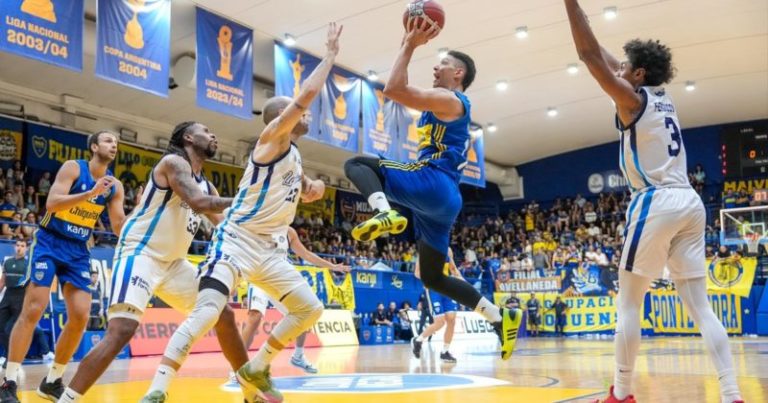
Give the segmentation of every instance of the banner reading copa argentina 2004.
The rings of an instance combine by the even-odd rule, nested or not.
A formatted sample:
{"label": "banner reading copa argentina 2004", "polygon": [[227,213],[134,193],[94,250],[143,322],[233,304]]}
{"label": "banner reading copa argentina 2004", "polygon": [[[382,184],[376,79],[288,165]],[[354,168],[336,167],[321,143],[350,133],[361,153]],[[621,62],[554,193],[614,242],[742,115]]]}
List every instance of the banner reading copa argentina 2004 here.
{"label": "banner reading copa argentina 2004", "polygon": [[50,0],[1,0],[0,5],[0,13],[2,17],[0,24],[0,50],[70,69],[77,71],[82,71],[83,16],[84,12],[83,0],[54,1]]}
{"label": "banner reading copa argentina 2004", "polygon": [[252,30],[198,7],[196,12],[197,46],[197,105],[215,111],[248,120],[252,118],[253,55],[252,51],[253,35]]}
{"label": "banner reading copa argentina 2004", "polygon": [[96,75],[105,79],[164,97],[168,96],[170,53],[170,22],[171,4],[170,0],[98,0]]}

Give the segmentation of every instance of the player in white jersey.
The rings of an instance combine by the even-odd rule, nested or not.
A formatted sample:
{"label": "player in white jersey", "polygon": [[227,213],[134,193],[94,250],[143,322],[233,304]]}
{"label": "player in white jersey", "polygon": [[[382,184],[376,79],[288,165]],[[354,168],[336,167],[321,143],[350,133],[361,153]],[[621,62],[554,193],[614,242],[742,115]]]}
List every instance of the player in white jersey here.
{"label": "player in white jersey", "polygon": [[[197,268],[186,259],[187,253],[204,214],[215,223],[221,221],[221,211],[231,204],[232,198],[218,197],[217,190],[202,176],[202,167],[205,160],[215,155],[217,144],[215,135],[203,124],[192,122],[185,122],[176,126],[171,137],[168,151],[154,167],[139,203],[122,229],[115,256],[110,295],[109,320],[106,335],[83,360],[69,386],[60,397],[60,402],[77,402],[101,375],[135,333],[150,298],[155,295],[180,312],[189,313],[194,306],[198,291]],[[222,344],[225,355],[235,370],[248,361],[247,352],[237,332],[230,331],[235,324],[234,313],[226,308],[217,327],[218,337],[228,342]],[[168,367],[167,372],[178,368]]]}
{"label": "player in white jersey", "polygon": [[175,332],[166,350],[164,359],[169,359],[181,366],[192,345],[216,323],[239,279],[244,278],[262,289],[272,298],[282,303],[289,312],[273,330],[270,336],[252,360],[237,371],[238,380],[249,394],[254,393],[259,399],[270,403],[283,401],[282,395],[273,386],[269,372],[269,363],[285,346],[315,323],[322,313],[323,305],[303,278],[287,259],[288,242],[287,229],[293,219],[300,196],[304,201],[320,198],[324,188],[321,181],[309,181],[303,174],[300,154],[293,142],[308,132],[308,117],[305,111],[324,86],[338,51],[338,39],[342,29],[332,22],[328,31],[326,55],[303,84],[297,98],[275,97],[268,100],[263,109],[263,116],[266,126],[257,141],[232,206],[225,213],[225,220],[217,226],[207,258],[201,265],[200,290],[194,310]]}
{"label": "player in white jersey", "polygon": [[741,401],[726,331],[710,307],[706,289],[704,258],[705,210],[699,197],[688,182],[686,157],[675,107],[662,86],[670,81],[674,74],[670,49],[658,41],[637,39],[627,42],[623,48],[628,61],[620,62],[600,46],[591,30],[587,17],[576,0],[564,0],[574,41],[580,58],[605,92],[613,99],[617,109],[616,119],[620,134],[620,166],[633,193],[627,216],[625,239],[620,266],[615,345],[616,363],[613,385],[605,402],[636,402],[630,393],[631,379],[640,341],[640,314],[645,294],[652,280],[661,277],[666,264],[688,313],[699,327],[708,350],[717,370],[720,383],[721,401],[729,403]]}
{"label": "player in white jersey", "polygon": [[[253,341],[257,329],[270,303],[284,316],[288,313],[287,308],[280,302],[270,298],[267,294],[255,285],[249,284],[247,295],[248,319],[242,334],[245,345],[249,347]],[[296,231],[288,226],[288,240],[290,249],[300,258],[312,265],[327,268],[334,271],[349,272],[349,267],[341,264],[336,264],[322,258],[306,248],[301,241]],[[300,368],[308,373],[317,373],[317,369],[303,355],[304,345],[308,331],[297,337],[295,349],[290,361],[293,366]]]}

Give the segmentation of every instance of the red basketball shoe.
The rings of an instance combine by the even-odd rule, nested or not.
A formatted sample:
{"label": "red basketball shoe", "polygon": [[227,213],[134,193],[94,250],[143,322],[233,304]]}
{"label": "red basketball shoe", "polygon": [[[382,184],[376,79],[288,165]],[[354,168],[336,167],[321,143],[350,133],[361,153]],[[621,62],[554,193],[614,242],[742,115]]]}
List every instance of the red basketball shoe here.
{"label": "red basketball shoe", "polygon": [[610,388],[609,395],[606,399],[602,400],[594,400],[593,403],[637,403],[633,395],[627,395],[624,399],[620,400],[615,397],[613,392],[614,386],[613,388],[613,384]]}

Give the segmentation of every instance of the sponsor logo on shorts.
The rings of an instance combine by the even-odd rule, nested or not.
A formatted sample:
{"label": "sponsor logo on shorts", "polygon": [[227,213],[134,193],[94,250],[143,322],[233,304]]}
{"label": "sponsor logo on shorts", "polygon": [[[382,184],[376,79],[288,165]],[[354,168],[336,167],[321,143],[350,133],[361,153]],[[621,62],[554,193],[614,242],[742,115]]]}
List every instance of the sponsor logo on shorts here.
{"label": "sponsor logo on shorts", "polygon": [[35,269],[47,270],[48,268],[47,262],[36,262],[35,265]]}
{"label": "sponsor logo on shorts", "polygon": [[92,334],[91,337],[91,342],[94,346],[101,341],[101,336],[98,334]]}
{"label": "sponsor logo on shorts", "polygon": [[130,280],[131,284],[140,288],[146,291],[148,295],[152,294],[149,288],[149,283],[138,275],[134,275]]}

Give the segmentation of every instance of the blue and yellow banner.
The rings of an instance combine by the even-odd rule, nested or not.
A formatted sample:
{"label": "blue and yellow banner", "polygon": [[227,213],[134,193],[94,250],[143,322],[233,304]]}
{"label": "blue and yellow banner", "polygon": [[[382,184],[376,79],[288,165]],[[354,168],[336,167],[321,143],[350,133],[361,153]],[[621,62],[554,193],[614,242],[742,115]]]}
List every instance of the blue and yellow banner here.
{"label": "blue and yellow banner", "polygon": [[[653,290],[646,297],[645,311],[648,319],[652,325],[654,333],[659,334],[671,333],[676,334],[699,334],[699,329],[694,323],[677,292],[664,290]],[[742,326],[741,297],[733,293],[721,291],[708,291],[708,296],[712,310],[725,327],[728,333],[735,334],[742,334]]]}
{"label": "blue and yellow banner", "polygon": [[383,157],[387,159],[399,160],[398,146],[401,137],[406,137],[408,126],[412,120],[403,106],[385,97],[383,91],[384,86],[381,84],[364,81],[362,88],[362,118],[363,152],[369,154]]}
{"label": "blue and yellow banner", "polygon": [[35,124],[27,123],[26,143],[27,155],[26,159],[28,168],[35,170],[48,171],[55,175],[55,173],[65,161],[79,159],[90,159],[90,153],[87,149],[87,136],[55,128]]}
{"label": "blue and yellow banner", "polygon": [[59,66],[76,71],[82,71],[82,52],[84,9],[83,0],[56,1],[52,0],[3,0],[0,4],[0,13],[3,19],[0,23],[0,50]]}
{"label": "blue and yellow banner", "polygon": [[[331,72],[321,93],[308,108],[311,115],[308,138],[353,152],[358,152],[358,141],[361,105],[362,78],[344,69],[334,67]],[[276,95],[294,98],[298,95],[303,82],[311,73],[319,63],[320,59],[307,53],[275,44],[275,79]]]}
{"label": "blue and yellow banner", "polygon": [[404,107],[398,110],[399,119],[398,122],[399,133],[404,134],[399,137],[399,160],[408,162],[418,160],[418,149],[420,142],[420,136],[416,126],[419,119],[419,115],[412,115],[408,110],[408,109]]}
{"label": "blue and yellow banner", "polygon": [[757,258],[753,257],[743,257],[734,256],[722,259],[707,259],[706,263],[707,267],[707,290],[714,291],[729,292],[742,297],[748,297],[753,283],[757,264]]}
{"label": "blue and yellow banner", "polygon": [[253,33],[251,29],[200,8],[196,8],[196,32],[197,53],[196,57],[197,105],[201,107],[247,120],[252,119],[253,97]]}
{"label": "blue and yellow banner", "polygon": [[170,0],[98,0],[96,67],[96,75],[104,79],[164,97],[168,96],[170,57],[170,22],[171,4]]}
{"label": "blue and yellow banner", "polygon": [[203,172],[205,176],[213,185],[222,197],[233,197],[237,192],[239,183],[245,170],[240,167],[212,161],[206,161],[203,166]]}
{"label": "blue and yellow banner", "polygon": [[344,69],[333,67],[319,98],[321,102],[320,109],[320,141],[330,145],[354,152],[358,152],[358,138],[360,121],[361,101],[362,78]]}
{"label": "blue and yellow banner", "polygon": [[118,147],[118,152],[115,164],[115,175],[123,184],[136,189],[139,184],[144,184],[148,183],[149,174],[154,166],[156,165],[162,155],[160,152],[128,144],[122,143]]}
{"label": "blue and yellow banner", "polygon": [[4,169],[11,168],[15,160],[21,160],[22,154],[22,142],[23,122],[15,120],[0,118],[0,168]]}
{"label": "blue and yellow banner", "polygon": [[[285,47],[276,43],[274,48],[275,68],[275,92],[277,96],[286,96],[292,98],[297,96],[304,81],[319,64],[320,59],[301,51]],[[310,116],[309,130],[305,137],[318,141],[322,141],[320,134],[320,97],[317,97],[308,108]]]}
{"label": "blue and yellow banner", "polygon": [[311,203],[300,203],[297,208],[297,215],[307,218],[310,218],[314,216],[320,216],[325,224],[333,225],[335,221],[335,207],[337,190],[334,188],[326,187],[322,198]]}
{"label": "blue and yellow banner", "polygon": [[470,141],[469,148],[467,154],[467,163],[462,172],[460,182],[483,188],[485,187],[485,170],[484,147],[483,135],[473,137]]}

